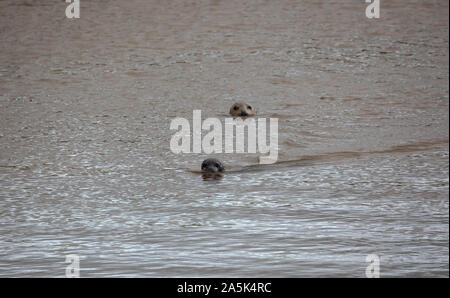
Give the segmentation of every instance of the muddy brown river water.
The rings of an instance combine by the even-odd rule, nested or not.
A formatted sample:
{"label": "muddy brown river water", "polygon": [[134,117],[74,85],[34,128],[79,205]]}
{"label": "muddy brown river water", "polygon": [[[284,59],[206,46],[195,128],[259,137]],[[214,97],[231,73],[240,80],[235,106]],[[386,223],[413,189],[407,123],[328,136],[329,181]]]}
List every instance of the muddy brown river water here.
{"label": "muddy brown river water", "polygon": [[[365,17],[366,2],[362,0],[310,1],[279,0],[122,1],[80,0],[80,19],[67,19],[65,1],[0,0],[0,277],[64,277],[69,253],[80,256],[80,277],[365,277],[367,254],[380,256],[380,277],[449,277],[449,18],[448,0],[381,1],[379,20]],[[204,180],[196,172],[208,154],[173,154],[169,147],[171,136],[170,123],[176,116],[192,120],[193,109],[201,109],[203,117],[225,118],[232,102],[246,101],[258,108],[258,117],[279,118],[279,163],[254,169],[259,160],[256,154],[215,154],[230,168],[243,167],[248,170],[230,172],[219,180]]]}

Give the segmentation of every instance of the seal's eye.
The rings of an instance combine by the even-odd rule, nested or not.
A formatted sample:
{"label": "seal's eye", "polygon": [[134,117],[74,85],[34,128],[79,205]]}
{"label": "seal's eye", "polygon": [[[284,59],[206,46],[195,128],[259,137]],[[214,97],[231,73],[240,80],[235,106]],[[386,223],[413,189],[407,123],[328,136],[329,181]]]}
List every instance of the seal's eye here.
{"label": "seal's eye", "polygon": [[249,104],[247,107],[250,111],[252,108]]}
{"label": "seal's eye", "polygon": [[233,110],[237,111],[239,108],[239,107],[235,105],[233,108]]}
{"label": "seal's eye", "polygon": [[216,163],[213,165],[217,168],[220,168],[220,165],[217,163]]}

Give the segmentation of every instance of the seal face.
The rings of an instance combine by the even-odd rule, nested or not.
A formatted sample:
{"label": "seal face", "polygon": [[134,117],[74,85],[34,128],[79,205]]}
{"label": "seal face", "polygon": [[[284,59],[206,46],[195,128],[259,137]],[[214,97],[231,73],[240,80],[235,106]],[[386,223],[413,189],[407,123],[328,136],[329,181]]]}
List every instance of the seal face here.
{"label": "seal face", "polygon": [[224,166],[221,161],[215,158],[210,158],[203,161],[201,167],[202,172],[207,173],[220,173],[224,172],[225,169]]}
{"label": "seal face", "polygon": [[231,106],[230,111],[230,115],[234,117],[243,117],[252,116],[256,115],[256,110],[250,105],[246,103],[235,103]]}

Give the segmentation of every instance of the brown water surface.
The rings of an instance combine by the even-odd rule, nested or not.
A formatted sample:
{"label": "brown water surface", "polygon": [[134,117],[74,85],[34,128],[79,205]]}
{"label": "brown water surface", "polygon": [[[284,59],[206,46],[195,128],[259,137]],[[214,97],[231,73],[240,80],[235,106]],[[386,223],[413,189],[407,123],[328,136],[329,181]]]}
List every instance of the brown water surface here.
{"label": "brown water surface", "polygon": [[[366,4],[363,0],[197,1],[91,1],[81,0],[81,19],[66,19],[64,1],[0,0],[0,277],[64,277],[66,254],[80,255],[81,277],[172,277],[176,276],[283,277],[365,277],[366,256],[374,253],[381,257],[380,276],[448,276],[449,230],[449,108],[448,1],[381,1],[381,19],[368,19],[365,15]],[[243,168],[216,180],[204,180],[195,172],[207,154],[173,154],[170,150],[170,121],[176,117],[192,118],[192,110],[201,108],[203,117],[224,117],[234,101],[246,101],[258,108],[259,116],[279,118],[279,164],[258,167],[256,154],[216,154],[230,169]]]}

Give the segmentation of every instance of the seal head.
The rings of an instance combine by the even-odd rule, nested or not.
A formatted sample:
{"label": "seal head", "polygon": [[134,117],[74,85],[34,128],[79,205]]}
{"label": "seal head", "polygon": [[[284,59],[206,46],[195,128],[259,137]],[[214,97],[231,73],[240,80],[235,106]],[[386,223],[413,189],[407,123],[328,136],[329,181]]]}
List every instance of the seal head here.
{"label": "seal head", "polygon": [[243,117],[252,116],[256,115],[256,110],[250,105],[246,103],[235,103],[231,106],[230,111],[230,115],[234,117]]}
{"label": "seal head", "polygon": [[223,173],[225,169],[224,166],[221,161],[215,158],[211,158],[207,159],[202,162],[201,169],[203,173]]}

